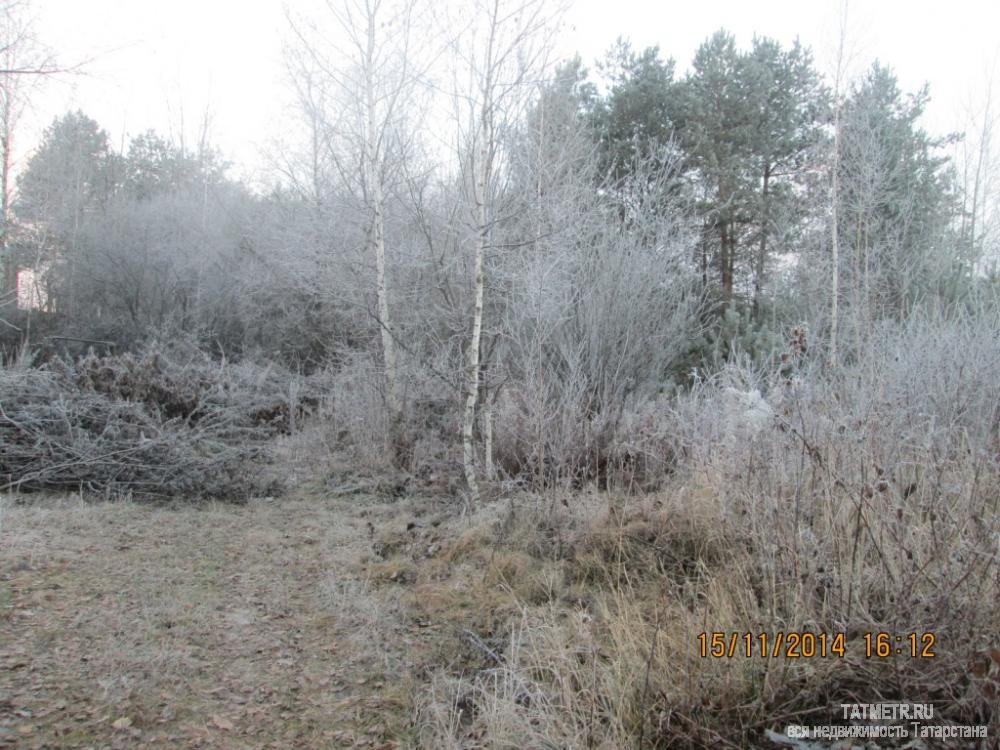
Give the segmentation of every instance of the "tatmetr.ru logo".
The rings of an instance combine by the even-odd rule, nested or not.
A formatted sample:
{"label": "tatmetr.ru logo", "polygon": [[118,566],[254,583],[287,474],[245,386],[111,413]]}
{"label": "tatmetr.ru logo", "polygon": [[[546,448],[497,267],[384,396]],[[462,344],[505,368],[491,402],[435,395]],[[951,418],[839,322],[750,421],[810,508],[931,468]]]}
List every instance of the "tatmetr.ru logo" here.
{"label": "tatmetr.ru logo", "polygon": [[934,710],[932,704],[914,703],[876,703],[870,704],[860,703],[841,704],[843,720],[886,721],[927,721],[933,718]]}
{"label": "tatmetr.ru logo", "polygon": [[853,739],[872,740],[884,740],[932,739],[937,741],[968,740],[978,741],[990,737],[987,725],[932,724],[935,714],[933,705],[929,703],[841,703],[841,714],[837,719],[846,723],[822,725],[788,725],[783,735],[772,731],[765,732],[766,736],[778,745],[796,746],[795,741],[803,739],[836,741]]}

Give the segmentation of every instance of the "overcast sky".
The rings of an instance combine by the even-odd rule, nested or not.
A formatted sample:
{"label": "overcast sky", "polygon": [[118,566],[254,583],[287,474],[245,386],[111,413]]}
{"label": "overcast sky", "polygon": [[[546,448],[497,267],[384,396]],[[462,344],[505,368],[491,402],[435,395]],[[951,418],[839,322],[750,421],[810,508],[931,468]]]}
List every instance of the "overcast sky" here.
{"label": "overcast sky", "polygon": [[[282,0],[36,0],[39,37],[56,51],[62,64],[84,61],[83,74],[62,77],[38,95],[20,141],[22,151],[33,147],[42,126],[69,109],[82,109],[109,131],[117,146],[127,137],[150,128],[178,137],[183,127],[188,139],[195,137],[207,108],[211,115],[211,138],[238,167],[238,175],[253,174],[262,165],[261,150],[271,148],[291,116],[280,51],[286,27]],[[895,68],[905,89],[913,90],[926,81],[931,87],[932,101],[927,125],[936,131],[958,129],[968,97],[982,97],[991,67],[1000,71],[1000,3],[977,0],[922,2],[918,0],[854,0],[848,7],[855,67],[860,70],[876,57]],[[567,14],[558,49],[563,56],[578,51],[589,65],[622,34],[639,47],[656,44],[684,70],[699,44],[714,31],[725,26],[745,46],[756,33],[787,43],[798,37],[814,51],[819,69],[827,69],[836,39],[837,0],[810,2],[797,0],[691,0],[679,2],[640,0],[576,0]]]}

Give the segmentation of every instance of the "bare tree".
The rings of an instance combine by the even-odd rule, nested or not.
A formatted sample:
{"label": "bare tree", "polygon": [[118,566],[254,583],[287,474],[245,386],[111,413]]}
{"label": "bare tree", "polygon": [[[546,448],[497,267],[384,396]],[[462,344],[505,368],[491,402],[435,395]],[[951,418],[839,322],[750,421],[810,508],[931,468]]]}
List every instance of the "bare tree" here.
{"label": "bare tree", "polygon": [[35,36],[31,5],[24,0],[10,0],[0,5],[0,254],[2,261],[0,280],[0,293],[12,290],[15,283],[15,261],[8,246],[11,222],[12,180],[14,165],[14,139],[17,124],[24,110],[31,92],[46,76],[59,71],[49,52]]}
{"label": "bare tree", "polygon": [[838,229],[839,217],[838,218],[841,123],[842,101],[846,62],[845,57],[845,44],[847,36],[848,10],[848,0],[843,0],[839,21],[839,28],[835,66],[834,87],[833,157],[831,168],[832,179],[831,192],[831,275],[830,286],[831,314],[829,351],[829,364],[835,368],[838,358],[837,341],[838,337],[839,299],[839,259],[840,253]]}
{"label": "bare tree", "polygon": [[995,102],[996,72],[995,65],[986,78],[983,95],[977,102],[971,97],[966,109],[965,137],[960,141],[955,158],[961,184],[961,207],[959,227],[962,260],[970,265],[996,263],[1000,240],[1000,165],[995,140],[995,133],[999,121]]}
{"label": "bare tree", "polygon": [[[407,463],[407,442],[398,368],[395,326],[390,306],[386,267],[386,194],[408,149],[404,112],[412,103],[417,77],[410,63],[411,24],[415,0],[326,0],[325,5],[333,36],[319,23],[288,17],[300,50],[290,58],[293,72],[304,84],[299,89],[308,95],[302,98],[311,127],[313,193],[319,196],[319,152],[327,150],[346,185],[357,193],[364,207],[366,245],[375,266],[376,318],[380,330],[392,461],[399,467]],[[341,110],[336,116],[323,110],[325,89]]]}
{"label": "bare tree", "polygon": [[[553,18],[542,0],[476,0],[471,11],[473,21],[453,43],[453,51],[463,68],[455,73],[467,75],[468,84],[463,91],[456,86],[455,99],[459,124],[459,155],[469,197],[474,270],[472,319],[464,366],[464,402],[461,424],[464,473],[472,499],[479,497],[474,432],[481,385],[484,301],[486,288],[487,254],[494,249],[498,225],[507,218],[500,203],[504,173],[503,138],[518,121],[545,68],[547,48],[543,32],[553,24]],[[486,457],[486,465],[491,466],[491,457]]]}

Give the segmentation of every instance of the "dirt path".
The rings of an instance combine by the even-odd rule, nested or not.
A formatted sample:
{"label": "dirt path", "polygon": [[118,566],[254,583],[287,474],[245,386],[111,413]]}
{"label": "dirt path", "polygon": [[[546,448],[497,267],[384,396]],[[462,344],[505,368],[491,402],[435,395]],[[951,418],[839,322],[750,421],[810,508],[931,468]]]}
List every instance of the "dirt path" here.
{"label": "dirt path", "polygon": [[36,748],[175,747],[259,748],[394,747],[408,745],[403,655],[393,650],[399,623],[359,573],[358,561],[371,546],[368,518],[379,514],[378,506],[352,498],[350,503],[309,499],[254,502],[250,505],[166,510],[128,503],[86,505],[76,501],[48,502],[41,507],[8,507],[0,531],[0,747]]}

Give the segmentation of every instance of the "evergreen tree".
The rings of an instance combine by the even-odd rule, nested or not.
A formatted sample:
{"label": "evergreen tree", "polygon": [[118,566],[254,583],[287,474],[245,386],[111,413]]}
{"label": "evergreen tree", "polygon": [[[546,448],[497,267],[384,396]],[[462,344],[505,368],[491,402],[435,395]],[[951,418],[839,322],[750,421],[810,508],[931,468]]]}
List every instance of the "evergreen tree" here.
{"label": "evergreen tree", "polygon": [[939,150],[949,139],[933,139],[918,125],[929,97],[926,87],[913,95],[904,95],[893,72],[877,62],[854,88],[842,111],[842,149],[839,172],[839,227],[844,247],[841,270],[847,304],[853,308],[853,321],[861,334],[876,318],[904,315],[909,306],[930,291],[938,279],[949,275],[957,244],[949,226],[955,213],[955,196],[946,157]]}
{"label": "evergreen tree", "polygon": [[18,197],[15,208],[21,219],[44,223],[50,229],[72,240],[86,219],[101,208],[115,191],[120,161],[110,152],[107,135],[95,121],[78,111],[69,113],[55,120],[44,132],[41,144],[29,161],[24,172],[18,179]]}
{"label": "evergreen tree", "polygon": [[[797,42],[786,51],[774,40],[758,37],[753,40],[752,49],[741,59],[751,122],[747,132],[751,167],[755,178],[755,215],[756,232],[753,265],[753,313],[758,318],[762,309],[762,294],[771,248],[770,241],[778,231],[789,228],[801,220],[801,188],[829,111],[828,96],[813,66],[810,53]],[[779,222],[783,216],[788,224],[783,227]]]}
{"label": "evergreen tree", "polygon": [[750,133],[754,120],[747,91],[746,70],[732,35],[720,30],[701,46],[695,55],[691,72],[679,85],[674,117],[687,166],[691,170],[703,227],[701,254],[703,274],[707,282],[709,264],[716,265],[723,298],[732,299],[739,250],[745,239],[752,216],[753,170],[750,148]]}
{"label": "evergreen tree", "polygon": [[124,188],[130,196],[141,200],[157,195],[216,184],[221,180],[224,166],[214,152],[206,150],[199,156],[192,156],[152,131],[148,131],[132,139],[124,163]]}
{"label": "evergreen tree", "polygon": [[755,38],[750,52],[739,52],[731,35],[721,30],[699,47],[689,75],[678,85],[673,107],[673,119],[693,180],[703,224],[702,267],[707,281],[709,264],[716,265],[724,298],[732,300],[737,278],[753,280],[753,309],[759,310],[764,279],[778,218],[789,214],[810,155],[821,134],[828,102],[808,52],[797,43],[787,50],[771,39]]}
{"label": "evergreen tree", "polygon": [[626,40],[620,38],[600,66],[601,72],[609,79],[610,87],[606,96],[596,101],[592,113],[600,145],[600,170],[602,177],[609,177],[613,185],[620,188],[632,173],[636,163],[658,157],[673,137],[673,125],[670,115],[670,99],[673,87],[674,61],[661,59],[658,47],[650,47],[637,54]]}

